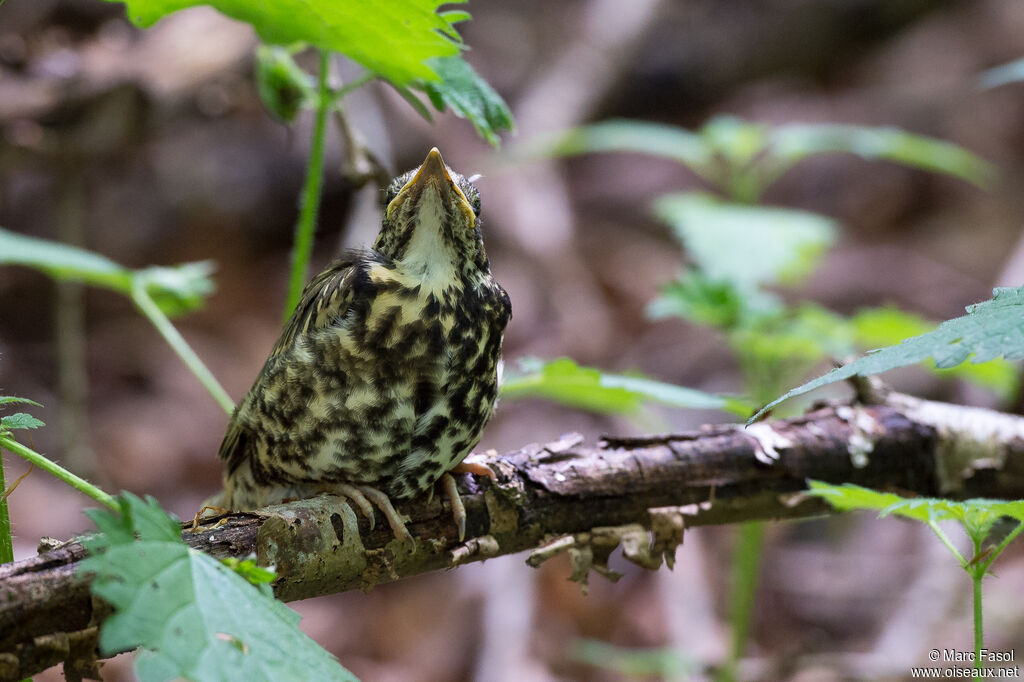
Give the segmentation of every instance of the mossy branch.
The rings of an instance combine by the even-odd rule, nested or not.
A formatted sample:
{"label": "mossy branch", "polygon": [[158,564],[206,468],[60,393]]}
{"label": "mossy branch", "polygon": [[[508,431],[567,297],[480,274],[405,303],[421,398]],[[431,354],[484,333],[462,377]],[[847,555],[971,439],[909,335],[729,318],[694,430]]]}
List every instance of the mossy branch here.
{"label": "mossy branch", "polygon": [[[886,405],[825,407],[798,418],[743,429],[735,425],[711,426],[683,434],[605,440],[589,445],[576,435],[485,459],[498,475],[497,482],[464,478],[461,482],[468,514],[467,541],[459,543],[447,504],[440,495],[400,507],[411,519],[408,525],[417,540],[415,547],[402,545],[381,522],[374,529],[339,498],[322,497],[226,517],[183,536],[190,545],[219,557],[257,555],[261,564],[274,564],[279,577],[273,588],[286,601],[358,588],[533,548],[532,565],[565,551],[573,557],[574,577],[584,583],[591,569],[612,576],[606,558],[621,543],[626,558],[652,569],[671,559],[686,527],[831,514],[827,502],[803,494],[807,478],[932,496],[1024,498],[1024,417],[892,395]],[[39,637],[78,637],[106,617],[105,606],[91,599],[87,582],[75,576],[75,566],[85,551],[74,541],[33,558],[0,567],[0,678],[6,661],[23,677],[72,656],[67,648],[40,658]]]}

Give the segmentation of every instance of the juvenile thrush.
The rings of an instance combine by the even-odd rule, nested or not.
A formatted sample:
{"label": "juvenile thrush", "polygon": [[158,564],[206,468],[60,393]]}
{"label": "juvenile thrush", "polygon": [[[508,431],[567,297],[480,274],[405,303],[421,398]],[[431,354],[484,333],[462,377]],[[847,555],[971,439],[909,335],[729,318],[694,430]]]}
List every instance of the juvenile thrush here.
{"label": "juvenile thrush", "polygon": [[441,479],[463,539],[465,531],[465,513],[449,471],[491,472],[460,464],[479,439],[493,412],[498,388],[502,335],[511,314],[509,297],[491,274],[481,235],[479,193],[471,182],[447,168],[435,147],[420,167],[395,178],[386,190],[384,219],[372,249],[348,252],[311,280],[255,382],[231,418],[218,455],[225,464],[223,496],[211,502],[236,511],[327,492],[346,496],[373,519],[373,504],[382,510],[397,538],[412,539],[390,499],[407,499],[427,492]]}

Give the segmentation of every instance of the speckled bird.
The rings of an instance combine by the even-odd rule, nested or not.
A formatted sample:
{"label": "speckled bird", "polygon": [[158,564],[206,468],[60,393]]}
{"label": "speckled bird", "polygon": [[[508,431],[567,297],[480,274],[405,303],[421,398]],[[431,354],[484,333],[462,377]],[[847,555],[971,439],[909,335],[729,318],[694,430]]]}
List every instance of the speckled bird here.
{"label": "speckled bird", "polygon": [[386,190],[382,227],[372,249],[346,253],[310,281],[257,379],[232,416],[218,455],[225,465],[223,494],[210,503],[236,511],[327,492],[346,496],[373,520],[374,504],[384,513],[397,538],[412,540],[402,518],[390,501],[428,493],[439,480],[450,499],[461,540],[465,532],[465,513],[450,471],[493,475],[486,466],[463,463],[493,413],[499,383],[501,343],[511,311],[508,295],[492,276],[482,240],[479,192],[469,180],[447,168],[436,147],[420,167],[395,178]]}

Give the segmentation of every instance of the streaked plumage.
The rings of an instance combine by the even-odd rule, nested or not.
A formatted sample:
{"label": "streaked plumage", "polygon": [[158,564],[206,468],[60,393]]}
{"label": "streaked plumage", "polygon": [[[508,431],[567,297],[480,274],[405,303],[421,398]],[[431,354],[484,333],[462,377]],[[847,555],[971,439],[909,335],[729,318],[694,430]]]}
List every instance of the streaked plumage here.
{"label": "streaked plumage", "polygon": [[479,195],[471,182],[447,169],[435,148],[421,167],[396,178],[387,189],[385,216],[373,249],[345,254],[311,281],[255,383],[233,415],[219,453],[225,464],[223,507],[243,510],[330,490],[346,494],[366,510],[364,494],[384,509],[397,533],[405,530],[369,488],[380,490],[392,499],[410,498],[427,491],[472,450],[492,413],[497,393],[501,341],[511,311],[508,296],[491,275],[479,228]]}

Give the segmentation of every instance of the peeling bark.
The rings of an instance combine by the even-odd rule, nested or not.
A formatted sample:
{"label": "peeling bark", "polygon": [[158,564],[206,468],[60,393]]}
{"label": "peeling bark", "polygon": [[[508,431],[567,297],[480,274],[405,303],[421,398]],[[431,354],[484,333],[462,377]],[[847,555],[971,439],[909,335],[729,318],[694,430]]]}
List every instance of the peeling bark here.
{"label": "peeling bark", "polygon": [[[226,516],[182,535],[189,545],[218,557],[257,555],[260,564],[274,565],[279,576],[273,588],[286,601],[354,589],[532,548],[531,566],[564,551],[571,554],[575,578],[585,583],[590,569],[614,578],[605,561],[620,543],[627,558],[651,569],[672,559],[685,527],[830,514],[828,504],[801,494],[808,478],[929,496],[1024,498],[1024,418],[894,395],[883,406],[825,406],[799,418],[752,426],[710,426],[682,434],[633,438],[609,438],[590,446],[577,434],[486,459],[498,476],[495,482],[463,476],[460,483],[467,512],[467,540],[460,544],[447,502],[441,495],[399,508],[409,516],[415,547],[394,539],[386,523],[371,524],[338,498],[327,496]],[[65,660],[68,680],[90,675],[89,656],[97,627],[110,610],[89,594],[87,581],[75,576],[76,564],[86,553],[76,541],[23,561],[0,566],[0,679],[20,679]]]}

